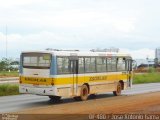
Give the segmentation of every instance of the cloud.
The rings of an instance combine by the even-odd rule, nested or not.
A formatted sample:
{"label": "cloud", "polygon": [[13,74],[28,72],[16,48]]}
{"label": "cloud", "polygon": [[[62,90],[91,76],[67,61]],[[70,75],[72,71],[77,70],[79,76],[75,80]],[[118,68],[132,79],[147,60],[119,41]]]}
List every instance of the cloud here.
{"label": "cloud", "polygon": [[3,1],[5,0],[0,0],[1,4],[0,3],[0,7],[6,8],[10,8],[19,6],[26,5],[34,4],[35,3],[43,1],[41,0],[13,0],[15,1],[9,0],[7,0]]}
{"label": "cloud", "polygon": [[121,48],[120,51],[120,52],[127,53],[131,55],[133,59],[147,59],[145,58],[154,59],[155,57],[155,50],[153,49],[143,48],[135,50],[133,50]]}
{"label": "cloud", "polygon": [[[10,34],[7,36],[8,50],[8,57],[19,57],[21,51],[40,50],[45,50],[46,48],[63,49],[74,49],[87,50],[87,51],[93,48],[97,48],[97,47],[93,47],[88,45],[89,44],[97,44],[96,41],[88,41],[81,39],[76,39],[76,35],[75,37],[68,35],[64,34],[58,35],[60,34],[56,34],[49,32],[43,31],[43,32],[35,34],[24,35],[16,34]],[[142,48],[137,50],[133,50],[124,48],[120,48],[120,52],[131,54],[131,55],[133,58],[134,59],[138,58],[141,59],[146,59],[146,57],[153,58],[154,58],[154,49]],[[5,57],[6,49],[6,35],[2,33],[0,33],[0,40],[1,44],[0,45],[1,57]],[[99,46],[98,48],[105,48],[104,47]],[[85,44],[82,44],[83,43]]]}
{"label": "cloud", "polygon": [[103,48],[116,47],[120,48],[124,48],[135,57],[142,58],[140,57],[146,58],[147,54],[153,58],[153,51],[160,43],[159,39],[160,37],[159,31],[160,27],[159,21],[160,17],[158,16],[159,10],[159,0],[152,1],[148,0],[138,0],[130,1],[124,0],[120,1],[116,0],[115,1],[97,0],[80,1],[70,0],[60,0],[62,1],[54,0],[15,0],[13,1],[9,0],[1,1],[0,8],[0,49],[3,54],[0,55],[5,56],[5,26],[8,25],[8,51],[11,56],[18,56],[21,51],[26,50],[41,50],[49,47],[54,48],[73,48],[84,49]]}
{"label": "cloud", "polygon": [[[119,15],[117,15],[117,10],[115,11],[114,9],[119,6],[116,3],[113,7],[113,3],[107,4],[109,3],[105,1],[101,2],[95,1],[90,1],[90,5],[88,2],[75,2],[71,0],[69,2],[64,0],[63,2],[51,1],[49,0],[45,1],[43,0],[39,1],[35,0],[34,2],[31,0],[23,2],[18,0],[14,1],[15,2],[10,1],[9,4],[5,4],[8,2],[2,2],[1,5],[3,6],[8,5],[10,9],[2,9],[0,12],[1,19],[0,23],[3,24],[7,24],[11,27],[20,27],[24,29],[25,28],[30,29],[27,27],[34,28],[38,28],[42,29],[46,28],[46,29],[50,28],[69,29],[85,29],[92,28],[88,30],[93,30],[103,28],[108,31],[113,31],[113,32],[117,30],[121,32],[129,32],[134,29],[134,24],[135,18],[134,14],[128,16],[128,13],[124,12],[123,17]],[[19,7],[14,7],[14,6],[18,6]],[[68,4],[68,7],[64,7],[67,6]]]}

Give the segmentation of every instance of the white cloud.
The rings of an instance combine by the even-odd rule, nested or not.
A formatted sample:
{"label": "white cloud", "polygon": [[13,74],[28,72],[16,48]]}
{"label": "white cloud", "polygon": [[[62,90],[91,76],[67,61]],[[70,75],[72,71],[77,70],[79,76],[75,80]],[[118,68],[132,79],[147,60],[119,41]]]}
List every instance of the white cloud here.
{"label": "white cloud", "polygon": [[[5,26],[7,23],[8,29],[8,48],[10,55],[14,56],[15,53],[16,57],[22,50],[44,49],[49,47],[56,48],[76,48],[85,49],[100,48],[117,47],[124,48],[136,58],[146,58],[147,55],[152,58],[154,57],[154,49],[159,46],[160,42],[159,40],[160,36],[158,29],[160,29],[158,12],[159,12],[159,4],[158,0],[153,1],[145,0],[138,1],[140,0],[129,1],[125,0],[121,1],[91,0],[86,1],[84,0],[79,1],[71,0],[60,0],[62,1],[54,0],[13,0],[15,1],[7,0],[0,0],[1,4],[0,5],[0,26]],[[5,27],[0,27],[0,49],[4,57],[5,49],[5,35],[1,34],[5,32]]]}
{"label": "white cloud", "polygon": [[135,30],[135,25],[134,24],[135,20],[133,19],[128,18],[125,18],[121,19],[117,20],[119,21],[115,21],[114,20],[113,25],[115,28],[116,29],[121,32],[126,32],[124,33],[128,32],[127,33],[131,32]]}
{"label": "white cloud", "polygon": [[15,7],[17,7],[18,6],[32,4],[37,2],[41,2],[43,0],[0,0],[0,4],[1,2],[0,7],[8,8]]}
{"label": "white cloud", "polygon": [[[38,0],[21,1],[17,0],[13,2],[8,0],[7,2],[3,2],[0,4],[4,6],[6,5],[10,6],[8,10],[4,9],[2,9],[0,16],[2,18],[0,22],[2,24],[6,24],[18,26],[26,27],[28,26],[33,27],[37,27],[41,26],[47,28],[59,28],[64,29],[79,28],[86,29],[91,28],[90,30],[92,31],[97,28],[103,28],[108,30],[109,31],[127,32],[134,30],[134,25],[135,17],[137,17],[133,14],[128,16],[128,13],[124,12],[123,17],[119,15],[117,15],[117,11],[113,10],[117,7],[118,9],[118,5],[116,4],[112,6],[106,2],[102,3],[97,1],[98,2],[92,1],[91,3],[93,4],[86,4],[86,0],[85,2],[72,2],[74,1],[67,2],[64,0],[63,2],[49,1],[50,0],[44,1],[45,0],[37,1]],[[68,8],[65,8],[64,4],[68,5]],[[22,6],[20,7],[11,8],[15,6]],[[43,12],[40,8],[41,6],[43,10]],[[44,10],[43,8],[44,6],[45,8]],[[57,5],[58,7],[54,6]],[[30,6],[29,8],[27,7]]]}
{"label": "white cloud", "polygon": [[[39,33],[35,34],[24,35],[14,34],[10,34],[7,36],[8,44],[8,56],[14,57],[14,56],[18,57],[21,51],[30,50],[43,50],[47,48],[51,48],[66,49],[74,49],[87,50],[92,49],[91,46],[86,46],[91,42],[80,39],[79,39],[75,41],[75,37],[73,37],[69,35],[62,34],[60,35],[44,31],[44,32]],[[133,58],[134,59],[146,59],[146,57],[153,58],[154,58],[154,51],[153,49],[143,48],[137,50],[133,50],[124,48],[120,48],[120,52],[130,54]],[[2,54],[1,54],[2,56],[0,57],[5,57],[6,43],[6,35],[5,35],[2,33],[0,33],[0,50]],[[87,45],[85,46],[80,43],[84,43]]]}
{"label": "white cloud", "polygon": [[145,58],[154,59],[155,57],[155,50],[153,49],[143,48],[135,50],[133,50],[121,48],[120,51],[121,52],[127,53],[131,55],[133,58],[134,59],[147,59]]}

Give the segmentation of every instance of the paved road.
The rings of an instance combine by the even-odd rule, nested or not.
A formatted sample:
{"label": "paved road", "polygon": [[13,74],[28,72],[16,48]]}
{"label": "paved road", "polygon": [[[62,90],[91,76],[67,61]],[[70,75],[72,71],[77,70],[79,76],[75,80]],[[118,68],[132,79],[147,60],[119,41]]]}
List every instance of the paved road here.
{"label": "paved road", "polygon": [[[0,113],[13,112],[20,111],[28,108],[39,107],[48,106],[52,104],[55,104],[50,102],[48,97],[47,96],[43,96],[31,95],[26,94],[24,95],[20,95],[10,96],[0,97]],[[132,89],[123,91],[123,95],[131,95],[135,94],[151,92],[160,91],[160,83],[151,83],[149,84],[133,85]],[[109,97],[114,97],[112,93],[106,93],[108,94],[103,94],[97,95],[96,99],[101,99]],[[70,98],[64,98],[62,102],[58,104],[64,104],[74,102],[74,100]]]}
{"label": "paved road", "polygon": [[0,77],[0,81],[5,81],[14,80],[18,80],[20,78],[18,77],[2,77],[1,79]]}
{"label": "paved road", "polygon": [[8,78],[0,78],[0,84],[10,83],[14,83],[18,84],[19,80],[19,77],[8,77],[10,78],[6,77]]}

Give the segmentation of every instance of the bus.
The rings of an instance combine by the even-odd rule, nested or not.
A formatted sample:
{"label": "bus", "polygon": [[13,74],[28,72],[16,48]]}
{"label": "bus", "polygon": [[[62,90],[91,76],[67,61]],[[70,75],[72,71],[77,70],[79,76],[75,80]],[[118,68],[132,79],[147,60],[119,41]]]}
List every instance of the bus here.
{"label": "bus", "polygon": [[129,88],[131,88],[132,84],[132,57],[128,54],[124,54],[113,52],[103,52],[89,51],[87,52],[75,50],[46,50],[44,51],[30,51],[22,52],[20,56],[20,69],[19,92],[24,93],[40,95],[48,96],[51,100],[58,101],[63,97],[71,97],[77,100],[81,100],[83,101],[88,99],[89,95],[95,95],[100,93],[109,92],[113,92],[114,95],[117,96],[121,95],[122,90]]}

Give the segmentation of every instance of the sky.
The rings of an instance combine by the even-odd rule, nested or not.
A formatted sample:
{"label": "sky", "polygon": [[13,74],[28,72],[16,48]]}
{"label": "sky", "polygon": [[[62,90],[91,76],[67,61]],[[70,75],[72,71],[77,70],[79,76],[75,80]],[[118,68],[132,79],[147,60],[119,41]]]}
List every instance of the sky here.
{"label": "sky", "polygon": [[[6,57],[15,58],[19,58],[21,51],[40,50],[45,50],[46,48],[65,49],[78,49],[83,51],[87,51],[91,49],[98,48],[109,48],[111,47],[120,48],[120,51],[128,53],[135,59],[155,58],[155,49],[160,46],[160,2],[159,0],[0,0],[0,58]],[[6,53],[6,40],[7,42],[7,56]]]}

